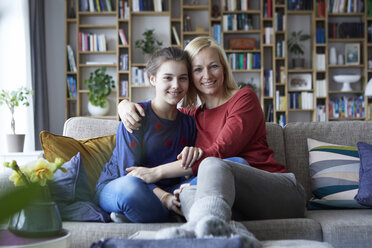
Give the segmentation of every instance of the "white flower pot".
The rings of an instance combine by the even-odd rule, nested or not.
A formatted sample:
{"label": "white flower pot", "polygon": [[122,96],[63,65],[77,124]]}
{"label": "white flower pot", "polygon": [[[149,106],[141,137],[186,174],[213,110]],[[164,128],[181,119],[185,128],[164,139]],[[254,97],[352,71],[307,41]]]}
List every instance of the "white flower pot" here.
{"label": "white flower pot", "polygon": [[25,136],[25,134],[8,134],[6,135],[8,147],[8,152],[23,152]]}
{"label": "white flower pot", "polygon": [[107,101],[107,106],[108,107],[104,108],[97,106],[92,105],[90,101],[88,103],[88,109],[89,113],[93,116],[103,116],[107,114],[109,110],[109,104]]}

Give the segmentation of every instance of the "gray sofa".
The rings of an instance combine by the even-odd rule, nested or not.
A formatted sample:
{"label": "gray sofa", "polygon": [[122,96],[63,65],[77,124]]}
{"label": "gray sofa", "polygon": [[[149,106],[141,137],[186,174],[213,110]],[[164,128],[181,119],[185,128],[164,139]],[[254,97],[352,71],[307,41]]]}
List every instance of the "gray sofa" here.
{"label": "gray sofa", "polygon": [[[292,219],[284,219],[249,221],[244,221],[243,224],[260,240],[302,239],[328,242],[336,248],[371,247],[372,243],[372,209],[350,209],[348,210],[316,210],[306,211],[306,218]],[[372,143],[372,121],[352,121],[352,122],[302,123],[290,123],[283,128],[275,123],[267,123],[267,137],[270,148],[274,150],[276,159],[287,166],[288,170],[294,173],[299,181],[305,188],[308,200],[312,197],[309,170],[309,157],[307,147],[307,137],[331,143],[355,146],[358,141]],[[71,243],[73,247],[88,247],[93,242],[102,238],[113,237],[128,237],[141,230],[154,231],[166,227],[180,225],[180,223],[152,224],[133,224],[70,222],[64,222],[63,227],[71,231]],[[79,139],[108,135],[116,132],[118,121],[111,120],[76,117],[66,121],[63,131],[63,135]]]}

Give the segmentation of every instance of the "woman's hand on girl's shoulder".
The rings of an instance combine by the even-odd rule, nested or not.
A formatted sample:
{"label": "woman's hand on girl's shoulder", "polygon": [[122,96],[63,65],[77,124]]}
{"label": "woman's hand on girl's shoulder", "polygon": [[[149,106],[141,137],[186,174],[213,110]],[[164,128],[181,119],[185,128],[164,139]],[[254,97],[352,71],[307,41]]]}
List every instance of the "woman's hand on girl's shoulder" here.
{"label": "woman's hand on girl's shoulder", "polygon": [[195,147],[187,147],[187,145],[177,157],[178,160],[181,160],[181,167],[185,169],[191,168],[191,167],[195,162],[201,158],[203,154],[203,150],[201,148]]}
{"label": "woman's hand on girl's shoulder", "polygon": [[124,100],[119,103],[118,108],[118,113],[122,122],[123,122],[124,126],[129,133],[133,133],[133,130],[138,130],[141,125],[139,122],[141,121],[141,116],[144,117],[145,113],[141,105],[136,103],[131,102],[127,100]]}

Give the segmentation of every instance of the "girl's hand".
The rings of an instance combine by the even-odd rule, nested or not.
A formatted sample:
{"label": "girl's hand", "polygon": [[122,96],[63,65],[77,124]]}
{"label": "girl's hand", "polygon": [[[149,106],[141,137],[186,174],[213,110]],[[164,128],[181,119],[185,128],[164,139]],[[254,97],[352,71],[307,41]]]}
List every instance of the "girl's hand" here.
{"label": "girl's hand", "polygon": [[165,195],[161,197],[161,201],[164,206],[168,209],[175,212],[176,213],[182,216],[184,215],[180,209],[181,205],[179,201],[177,200],[175,196],[169,193],[165,193]]}
{"label": "girl's hand", "polygon": [[126,175],[130,176],[134,176],[141,179],[147,183],[149,184],[152,183],[159,181],[160,178],[157,175],[153,169],[154,168],[138,167],[130,167],[125,170],[129,173]]}
{"label": "girl's hand", "polygon": [[194,163],[194,162],[198,160],[202,157],[203,153],[202,149],[195,147],[189,147],[185,146],[183,150],[177,157],[178,160],[182,160],[181,163],[181,167],[185,169],[187,169],[191,167]]}
{"label": "girl's hand", "polygon": [[118,113],[127,131],[131,133],[134,131],[132,130],[138,130],[141,125],[140,123],[141,119],[140,115],[144,117],[145,113],[141,105],[136,103],[131,102],[126,100],[124,100],[119,103],[118,108]]}
{"label": "girl's hand", "polygon": [[177,203],[178,201],[181,206],[180,202],[180,198],[179,197],[182,191],[185,187],[188,187],[192,185],[189,183],[185,183],[181,185],[179,189],[174,190],[174,193],[173,191],[175,198],[176,196]]}

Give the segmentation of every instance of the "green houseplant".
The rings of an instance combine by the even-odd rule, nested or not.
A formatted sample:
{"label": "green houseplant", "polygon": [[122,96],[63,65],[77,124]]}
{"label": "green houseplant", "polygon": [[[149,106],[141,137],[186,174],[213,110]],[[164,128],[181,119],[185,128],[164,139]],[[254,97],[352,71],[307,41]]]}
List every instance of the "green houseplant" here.
{"label": "green houseplant", "polygon": [[295,68],[303,68],[304,66],[304,59],[303,57],[304,53],[302,41],[303,42],[309,39],[310,39],[310,35],[302,33],[302,30],[298,31],[294,31],[292,32],[288,41],[288,48],[290,52],[294,55],[294,57],[292,61],[294,69]]}
{"label": "green houseplant", "polygon": [[90,73],[90,77],[83,82],[88,85],[89,92],[88,93],[89,100],[88,104],[88,108],[89,112],[93,115],[105,115],[108,111],[109,108],[107,98],[111,94],[111,90],[114,86],[114,81],[111,75],[106,74],[106,67],[102,67],[97,69],[93,72]]}
{"label": "green houseplant", "polygon": [[141,49],[143,54],[151,54],[156,50],[162,45],[162,42],[159,41],[155,38],[154,33],[154,29],[149,29],[151,30],[147,30],[142,34],[144,38],[145,39],[136,40],[135,44],[136,48],[137,48]]}
{"label": "green houseplant", "polygon": [[3,89],[0,94],[0,105],[5,104],[9,109],[11,113],[11,126],[12,134],[7,134],[8,150],[10,152],[22,152],[23,150],[24,141],[25,135],[23,134],[15,134],[15,124],[14,113],[16,108],[22,105],[26,106],[30,105],[31,96],[33,93],[33,91],[25,87],[21,87],[17,89],[12,91],[7,91]]}

